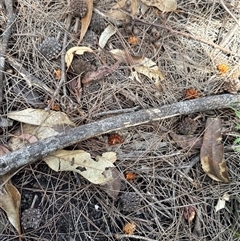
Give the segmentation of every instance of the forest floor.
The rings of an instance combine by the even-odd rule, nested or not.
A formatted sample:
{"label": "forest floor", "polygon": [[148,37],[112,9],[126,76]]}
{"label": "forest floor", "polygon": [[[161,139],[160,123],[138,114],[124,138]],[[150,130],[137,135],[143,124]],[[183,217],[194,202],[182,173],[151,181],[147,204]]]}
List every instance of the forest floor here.
{"label": "forest floor", "polygon": [[[93,49],[93,54],[88,52],[74,57],[73,63],[66,73],[64,83],[60,82],[63,60],[60,53],[52,58],[48,58],[51,53],[41,52],[41,43],[51,37],[57,40],[65,52],[71,48],[78,45],[81,25],[81,20],[72,18],[67,29],[68,0],[16,0],[14,4],[15,19],[11,27],[11,32],[6,51],[1,116],[7,118],[9,112],[24,110],[28,108],[52,110],[65,113],[76,126],[81,126],[107,118],[177,103],[188,103],[189,99],[201,100],[238,91],[240,87],[233,84],[239,80],[240,42],[240,4],[233,0],[224,1],[216,0],[177,0],[177,10],[164,13],[154,7],[147,7],[141,4],[137,12],[132,17],[131,4],[142,1],[126,1],[124,11],[130,10],[125,21],[114,21],[106,17],[117,1],[109,0],[94,1],[93,21],[80,45]],[[67,150],[83,150],[95,157],[109,151],[116,153],[117,159],[114,164],[119,173],[123,175],[117,195],[113,197],[99,185],[92,183],[80,175],[70,171],[55,172],[42,160],[26,165],[15,172],[11,180],[21,195],[20,210],[21,232],[20,236],[8,220],[6,213],[0,209],[0,239],[4,241],[17,240],[32,241],[36,240],[69,241],[92,240],[97,241],[116,240],[133,241],[206,240],[227,241],[240,240],[240,154],[232,148],[235,139],[240,135],[236,127],[238,120],[234,111],[230,108],[214,108],[182,115],[180,114],[155,121],[151,121],[95,136],[70,146]],[[182,144],[191,137],[195,142],[204,136],[206,121],[210,118],[217,118],[221,120],[221,130],[224,152],[230,183],[215,181],[204,172],[201,163],[200,146]],[[114,49],[122,49],[131,56],[138,56],[152,60],[164,76],[158,83],[143,74],[135,72],[134,66],[122,62],[114,66],[116,59],[109,52]],[[10,124],[1,128],[1,144],[10,149],[11,138],[19,133],[23,134],[22,122],[14,121]],[[81,82],[87,71],[95,71],[102,66],[108,66],[111,72],[86,85]],[[99,47],[99,37],[108,25],[115,26],[116,31],[103,48]],[[1,2],[0,33],[4,32],[8,19],[8,14]],[[229,197],[222,210],[216,211],[218,201],[223,199],[224,195]],[[26,213],[31,207],[38,211],[28,218]],[[28,224],[38,215],[36,225]],[[34,84],[30,83],[35,77],[40,82]],[[56,42],[53,51],[58,51]],[[130,222],[130,231],[125,229]],[[115,138],[120,139],[114,146]],[[79,20],[79,26],[74,25]]]}

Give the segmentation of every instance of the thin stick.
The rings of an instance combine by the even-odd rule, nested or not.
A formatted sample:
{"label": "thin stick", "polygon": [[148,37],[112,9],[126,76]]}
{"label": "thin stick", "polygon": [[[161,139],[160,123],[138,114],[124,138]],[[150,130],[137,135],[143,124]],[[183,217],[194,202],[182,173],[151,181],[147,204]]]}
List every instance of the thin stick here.
{"label": "thin stick", "polygon": [[[134,18],[135,23],[139,23],[148,25],[153,26],[164,29],[168,31],[177,35],[181,35],[188,38],[193,39],[200,42],[204,43],[222,51],[223,52],[230,54],[231,54],[234,56],[238,56],[240,55],[235,53],[237,52],[233,52],[225,48],[224,47],[207,40],[203,39],[200,37],[190,34],[176,30],[175,30],[170,27],[166,25],[162,25],[153,23],[148,23],[122,10],[120,11],[122,11],[126,14]],[[94,10],[98,13],[106,18],[108,17],[103,13],[98,10]]]}
{"label": "thin stick", "polygon": [[11,0],[5,0],[5,5],[7,12],[7,16],[8,20],[7,21],[7,25],[5,30],[2,35],[2,43],[0,43],[0,104],[2,103],[3,97],[3,75],[5,63],[5,56],[7,48],[8,42],[11,32],[11,28],[15,19],[15,15],[13,11],[13,1]]}
{"label": "thin stick", "polygon": [[148,238],[146,237],[141,236],[137,235],[120,234],[116,234],[113,236],[117,239],[129,238],[133,238],[141,240],[152,241],[156,241],[158,240]]}
{"label": "thin stick", "polygon": [[45,91],[50,95],[53,95],[54,91],[45,84],[39,79],[22,67],[22,63],[21,65],[15,58],[8,56],[7,57],[7,62],[19,73],[30,87],[34,86]]}
{"label": "thin stick", "polygon": [[[61,54],[61,78],[55,91],[53,94],[51,99],[46,110],[50,110],[55,100],[55,99],[58,95],[60,90],[64,83],[66,83],[66,75],[65,60],[65,56],[66,50],[65,50],[67,43],[68,30],[69,30],[71,22],[72,17],[69,15],[66,21],[66,27],[64,35],[63,44],[63,48]],[[62,92],[64,92],[64,95],[66,95],[66,90]]]}
{"label": "thin stick", "polygon": [[185,115],[197,112],[218,109],[228,108],[240,102],[240,95],[223,94],[221,95],[210,96],[192,100],[184,101],[162,106],[158,108],[153,108],[124,114],[108,118],[98,121],[67,130],[64,132],[51,137],[49,137],[34,143],[26,145],[25,147],[2,156],[0,156],[0,175],[2,175],[21,166],[31,163],[42,157],[47,155],[52,152],[77,143],[84,140],[107,133],[122,129],[140,125],[155,121],[159,121],[168,118],[181,115]]}

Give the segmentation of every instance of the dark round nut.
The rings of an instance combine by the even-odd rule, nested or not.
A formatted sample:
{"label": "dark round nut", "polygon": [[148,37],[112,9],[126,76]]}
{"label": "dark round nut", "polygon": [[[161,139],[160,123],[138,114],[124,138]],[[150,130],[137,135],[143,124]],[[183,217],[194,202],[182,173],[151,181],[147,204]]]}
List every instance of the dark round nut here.
{"label": "dark round nut", "polygon": [[69,6],[69,8],[68,13],[75,17],[83,18],[87,13],[88,9],[87,7],[86,0],[71,0]]}
{"label": "dark round nut", "polygon": [[62,46],[58,41],[57,39],[53,37],[50,37],[46,39],[40,44],[38,49],[41,54],[45,57],[50,60],[57,57],[61,51],[62,47]]}

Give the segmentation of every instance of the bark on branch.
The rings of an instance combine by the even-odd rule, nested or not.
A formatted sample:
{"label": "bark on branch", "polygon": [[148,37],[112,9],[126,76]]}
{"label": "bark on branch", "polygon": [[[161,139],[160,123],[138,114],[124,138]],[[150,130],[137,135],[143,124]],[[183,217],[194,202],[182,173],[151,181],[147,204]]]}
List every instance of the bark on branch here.
{"label": "bark on branch", "polygon": [[209,110],[227,108],[235,104],[239,104],[240,100],[240,95],[223,94],[214,96],[200,98],[195,100],[184,101],[162,106],[158,108],[147,109],[108,118],[68,130],[63,133],[54,136],[28,145],[23,148],[0,157],[0,175],[3,175],[12,170],[29,163],[33,162],[42,157],[58,149],[60,149],[90,138],[96,136],[121,129],[135,126],[176,116]]}
{"label": "bark on branch", "polygon": [[7,48],[8,42],[11,32],[11,28],[15,19],[15,15],[13,11],[13,1],[11,0],[6,0],[4,1],[7,12],[7,23],[6,28],[2,35],[2,42],[0,42],[0,103],[2,103],[3,97],[3,75],[5,63],[5,56]]}

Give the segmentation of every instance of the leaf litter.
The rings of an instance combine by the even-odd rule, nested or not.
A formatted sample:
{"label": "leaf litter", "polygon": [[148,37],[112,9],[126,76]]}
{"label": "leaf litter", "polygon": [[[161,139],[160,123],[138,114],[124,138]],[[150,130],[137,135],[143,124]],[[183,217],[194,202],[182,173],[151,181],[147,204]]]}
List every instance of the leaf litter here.
{"label": "leaf litter", "polygon": [[[98,55],[101,65],[96,66],[97,71],[91,71],[94,77],[89,78],[90,85],[83,86],[83,97],[79,97],[78,115],[73,114],[73,109],[74,103],[69,101],[69,106],[59,101],[60,110],[66,113],[74,122],[61,123],[56,116],[45,123],[46,115],[36,112],[36,119],[27,113],[25,117],[17,117],[19,122],[23,123],[17,131],[12,131],[12,139],[16,137],[24,145],[62,132],[67,128],[71,128],[78,122],[82,124],[93,121],[92,116],[96,113],[107,110],[122,109],[136,105],[146,108],[161,105],[185,98],[189,98],[208,95],[210,93],[219,93],[219,87],[212,74],[217,78],[227,77],[228,71],[232,68],[225,69],[220,65],[214,62],[214,66],[205,62],[208,57],[201,55],[204,53],[209,53],[209,45],[201,46],[196,42],[170,33],[159,28],[157,30],[160,34],[160,44],[156,49],[156,43],[152,39],[148,43],[144,37],[151,37],[151,26],[145,23],[157,24],[165,24],[183,31],[191,29],[194,24],[200,25],[205,22],[206,16],[204,15],[203,21],[195,16],[202,16],[201,12],[197,3],[179,3],[179,8],[176,12],[176,1],[130,1],[124,0],[113,6],[104,6],[101,10],[102,16],[106,16],[110,13],[114,13],[109,20],[111,23],[117,20],[118,25],[114,25],[115,30],[106,35],[102,43],[97,35],[97,41],[104,50],[94,49],[94,54]],[[148,237],[152,236],[157,240],[166,238],[171,239],[175,229],[166,228],[158,225],[162,223],[171,225],[179,216],[175,209],[176,205],[180,207],[186,205],[185,199],[193,199],[190,206],[184,210],[186,222],[190,225],[194,225],[194,230],[187,228],[184,222],[179,222],[180,231],[179,235],[183,235],[187,239],[192,239],[197,225],[197,220],[203,220],[201,222],[211,221],[208,226],[204,225],[198,229],[201,237],[203,232],[207,234],[209,238],[213,238],[217,235],[221,236],[222,240],[229,238],[228,231],[222,232],[224,225],[224,221],[219,222],[218,216],[214,216],[214,212],[217,198],[221,201],[225,198],[219,196],[218,191],[224,189],[231,189],[232,192],[238,192],[238,185],[234,180],[238,169],[236,163],[240,163],[238,159],[227,163],[230,168],[229,175],[231,175],[231,183],[224,184],[216,183],[216,180],[224,179],[224,181],[228,181],[226,176],[218,169],[214,163],[216,159],[211,157],[216,150],[220,150],[218,161],[223,164],[223,152],[221,142],[216,141],[215,134],[211,134],[213,144],[209,144],[211,141],[204,135],[204,144],[200,143],[197,148],[201,147],[201,158],[205,160],[202,170],[198,164],[191,168],[187,167],[193,155],[186,155],[189,145],[195,147],[193,143],[188,139],[189,135],[178,135],[178,130],[171,135],[172,139],[168,139],[174,125],[174,119],[161,122],[157,127],[153,125],[147,125],[137,130],[127,130],[123,144],[114,146],[109,146],[103,137],[96,138],[95,142],[99,144],[99,153],[91,153],[96,151],[93,139],[83,150],[91,156],[91,162],[97,162],[96,156],[102,157],[107,150],[115,149],[118,154],[118,159],[112,167],[109,162],[100,176],[113,178],[102,185],[96,186],[92,194],[89,188],[89,183],[84,184],[84,179],[80,179],[81,183],[78,187],[78,209],[83,205],[87,211],[88,206],[81,197],[87,192],[87,202],[91,205],[96,196],[100,195],[101,199],[93,204],[98,207],[98,211],[102,208],[106,210],[111,210],[111,216],[106,216],[111,220],[111,225],[107,226],[105,230],[118,222],[122,224],[117,230],[122,230],[123,224],[127,222],[119,219],[123,218],[126,219],[126,215],[115,211],[115,207],[109,205],[112,199],[108,199],[99,191],[99,187],[107,192],[109,196],[116,200],[119,196],[126,199],[126,207],[131,205],[140,192],[141,199],[134,207],[129,215],[129,220],[134,220],[137,226],[147,233],[144,234],[135,229],[134,234]],[[52,69],[58,69],[60,66],[59,62],[51,62],[51,68],[42,60],[40,66],[28,66],[30,73],[39,74],[42,80],[47,81],[47,85],[54,89],[57,83],[50,83],[53,73]],[[112,68],[115,62],[102,56],[116,49],[124,52],[121,64],[108,75],[101,69],[102,65]],[[82,20],[82,26],[80,34],[80,40],[71,35],[70,48],[89,48],[82,46],[78,46],[77,41],[81,44],[81,38],[88,32],[90,16],[88,19]],[[26,60],[27,53],[32,53],[32,40],[28,35],[20,41],[15,41],[17,46],[21,41],[21,45],[29,46],[28,52],[23,56],[19,57],[25,68],[29,60]],[[132,15],[134,20],[131,24],[139,30],[137,34],[128,34],[122,31],[126,17]],[[86,58],[93,50],[76,53],[79,51],[68,52],[71,59],[65,62],[69,67],[75,58]],[[63,173],[56,174],[53,170],[51,173],[54,177],[64,175],[70,178],[65,184],[71,182],[71,177],[72,169],[68,171],[70,159],[63,157],[66,169]],[[125,187],[121,183],[124,178],[122,175],[126,170],[131,170],[133,174],[137,173],[137,179],[129,180]],[[9,108],[14,110],[23,109],[30,107],[30,103],[21,103],[16,97]],[[200,182],[204,188],[196,187],[193,193],[192,187],[189,187],[184,178],[186,176]],[[175,22],[180,17],[187,13],[182,14],[189,6],[193,14],[188,16],[186,29],[182,24],[182,20]],[[151,222],[155,225],[153,230],[144,229],[144,221],[140,220],[138,215],[145,218],[152,217]],[[153,90],[151,85],[143,81],[143,74],[156,85],[156,90],[162,91],[160,94]],[[81,155],[76,154],[77,159],[80,155],[80,160],[78,165],[74,167],[79,172],[84,172],[84,168],[89,169],[83,166]],[[24,172],[20,171],[23,176],[23,186],[30,187],[26,183],[25,175],[29,178],[29,168]],[[134,36],[139,40],[133,46],[129,46],[129,37]],[[213,39],[212,32],[212,23],[214,19],[208,23],[209,36]],[[50,175],[41,171],[41,175],[38,175],[38,183],[42,184],[40,176],[45,176],[50,179]],[[82,216],[89,214],[81,210],[83,215],[76,215],[81,222],[84,227]],[[209,12],[222,14],[223,9],[216,5],[217,10]],[[49,22],[54,23],[57,13],[54,12],[53,17],[49,16]],[[202,124],[205,124],[204,117],[210,113],[200,113]],[[160,210],[161,214],[157,214],[158,218],[158,222],[154,221],[153,215]],[[215,180],[208,179],[203,174],[203,170],[214,179]],[[58,195],[62,190],[58,188],[58,184],[53,187],[59,191],[53,191]],[[61,150],[63,152],[67,152],[74,157],[73,150]],[[191,94],[184,96],[184,90],[191,90]],[[204,201],[204,205],[200,204],[205,196],[211,197]],[[91,80],[100,80],[103,75],[104,81],[100,83]],[[44,30],[39,30],[41,36],[45,36],[49,33],[40,32]],[[194,28],[206,33],[201,25],[199,28]],[[226,26],[226,30],[232,25],[231,21],[227,21],[229,26]],[[13,45],[13,55],[22,51],[16,51]],[[62,231],[62,225],[55,225],[58,229]],[[72,78],[71,73],[67,73],[67,79]],[[199,139],[193,135],[192,137],[194,142]],[[63,238],[67,240],[75,240],[71,237]],[[210,9],[209,3],[202,4]],[[91,235],[87,227],[85,226],[85,231]],[[209,208],[207,212],[204,206],[207,204]],[[195,133],[200,134],[199,126]],[[94,8],[89,7],[91,15]],[[131,193],[135,195],[122,195],[125,193]],[[20,1],[19,4],[22,8],[24,3]],[[218,214],[224,213],[227,209],[222,210]],[[42,238],[45,234],[36,234]],[[229,62],[221,60],[220,64]],[[62,157],[55,160],[57,164]],[[26,20],[26,16],[21,15],[20,11],[21,17]],[[219,23],[213,28],[218,29]],[[120,73],[120,77],[115,77],[116,74]],[[60,118],[65,119],[61,112]],[[35,107],[29,111],[35,112]],[[217,114],[221,113],[219,110],[215,110]],[[12,114],[13,120],[17,115]],[[173,195],[181,192],[180,196]],[[50,32],[50,28],[43,28]],[[179,168],[184,170],[178,173]],[[6,79],[10,74],[6,73]],[[110,94],[110,88],[114,94]],[[146,137],[148,133],[152,137]],[[59,233],[55,229],[53,233]],[[91,222],[97,221],[92,218]],[[150,223],[148,229],[152,228]],[[61,239],[62,237],[56,237],[56,239]],[[214,60],[215,55],[210,59]],[[126,65],[129,71],[126,72]],[[23,113],[16,113],[20,116]],[[199,151],[195,150],[194,155]],[[209,168],[206,168],[206,161]],[[233,202],[230,199],[229,205]],[[92,61],[89,57],[87,61]],[[50,115],[55,115],[52,111]],[[224,153],[227,157],[229,153]],[[78,176],[74,176],[78,181]],[[234,214],[230,214],[232,219]],[[168,166],[169,162],[173,165]],[[212,46],[210,52],[213,52]],[[73,194],[74,190],[70,190],[73,192],[69,196]],[[174,208],[170,209],[169,205]],[[48,237],[47,240],[53,239]],[[97,3],[101,6],[101,2]],[[150,16],[154,16],[153,20]],[[35,26],[33,22],[31,26]],[[7,79],[10,83],[11,79]],[[40,121],[36,120],[40,117]],[[82,150],[74,150],[80,152]],[[35,177],[35,169],[33,172]],[[48,193],[48,197],[52,194]],[[223,207],[223,203],[219,206]],[[112,229],[116,230],[116,226]],[[97,87],[94,91],[94,86]],[[18,47],[17,50],[22,49]],[[224,123],[226,126],[226,119]]]}

